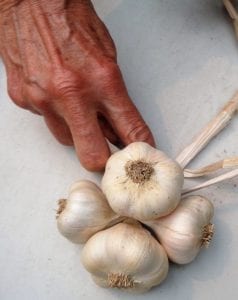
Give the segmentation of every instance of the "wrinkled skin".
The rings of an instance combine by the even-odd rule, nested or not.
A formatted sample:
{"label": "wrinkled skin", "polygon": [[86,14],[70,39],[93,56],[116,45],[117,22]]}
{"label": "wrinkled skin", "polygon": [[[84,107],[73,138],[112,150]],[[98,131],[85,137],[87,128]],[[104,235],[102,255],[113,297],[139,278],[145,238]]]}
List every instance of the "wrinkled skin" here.
{"label": "wrinkled skin", "polygon": [[60,143],[67,145],[74,145],[78,156],[83,166],[90,170],[99,170],[103,169],[110,153],[105,137],[115,144],[120,143],[125,145],[134,141],[145,141],[153,145],[154,141],[150,131],[132,102],[128,94],[119,68],[116,61],[116,50],[112,39],[105,26],[96,14],[90,1],[84,0],[71,1],[53,0],[28,0],[16,1],[2,0],[0,4],[0,53],[6,67],[8,90],[10,97],[18,106],[43,116],[48,127]]}

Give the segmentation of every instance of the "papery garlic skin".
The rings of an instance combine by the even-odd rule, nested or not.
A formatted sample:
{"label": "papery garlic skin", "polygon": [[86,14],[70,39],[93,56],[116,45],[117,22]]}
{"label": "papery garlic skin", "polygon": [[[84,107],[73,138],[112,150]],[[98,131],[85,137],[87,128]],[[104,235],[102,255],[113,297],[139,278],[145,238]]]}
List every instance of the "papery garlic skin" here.
{"label": "papery garlic skin", "polygon": [[144,292],[148,290],[152,287],[158,285],[166,278],[169,267],[167,255],[164,250],[154,237],[151,236],[150,232],[143,228],[138,222],[134,221],[132,224],[123,222],[116,225],[108,229],[99,232],[92,236],[85,245],[81,257],[82,263],[89,273],[90,272],[95,283],[104,288],[115,287],[131,292]]}
{"label": "papery garlic skin", "polygon": [[213,225],[210,223],[214,213],[214,209],[213,204],[209,200],[201,196],[194,195],[183,198],[177,208],[169,215],[165,217],[144,223],[151,228],[166,251],[169,258],[172,261],[179,264],[186,264],[191,262],[198,254],[202,246],[207,246],[209,243],[213,235]]}
{"label": "papery garlic skin", "polygon": [[95,233],[118,221],[122,219],[113,212],[108,203],[104,195],[98,186],[92,182],[87,180],[83,180],[73,183],[70,188],[68,199],[61,201],[61,205],[57,219],[57,226],[61,234],[72,242],[77,243],[84,243]]}
{"label": "papery garlic skin", "polygon": [[142,221],[155,219],[166,215],[173,211],[179,203],[181,196],[181,191],[184,179],[182,170],[179,164],[168,157],[162,152],[143,142],[136,142],[129,145],[124,149],[113,154],[107,162],[105,172],[102,181],[102,189],[106,196],[110,205],[115,212],[120,215],[130,217]]}

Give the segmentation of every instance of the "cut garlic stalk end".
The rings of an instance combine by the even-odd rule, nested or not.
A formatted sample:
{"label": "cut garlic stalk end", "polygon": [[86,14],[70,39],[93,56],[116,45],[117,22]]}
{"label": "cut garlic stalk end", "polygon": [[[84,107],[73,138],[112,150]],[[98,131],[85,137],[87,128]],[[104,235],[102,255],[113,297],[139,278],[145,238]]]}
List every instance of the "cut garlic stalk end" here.
{"label": "cut garlic stalk end", "polygon": [[238,109],[238,92],[234,96],[222,109],[201,131],[198,135],[192,142],[190,145],[189,145],[177,156],[176,161],[180,164],[182,168],[185,168],[202,149],[220,132],[223,128],[227,126],[233,116]]}

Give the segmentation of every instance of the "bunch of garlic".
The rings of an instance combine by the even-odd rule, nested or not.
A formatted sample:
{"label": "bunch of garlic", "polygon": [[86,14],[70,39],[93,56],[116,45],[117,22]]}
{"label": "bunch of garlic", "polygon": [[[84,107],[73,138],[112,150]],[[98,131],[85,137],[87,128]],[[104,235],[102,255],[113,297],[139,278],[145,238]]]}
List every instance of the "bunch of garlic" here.
{"label": "bunch of garlic", "polygon": [[[102,180],[102,189],[104,193],[94,183],[87,181],[79,181],[71,186],[68,199],[63,202],[61,200],[57,221],[59,230],[66,238],[76,243],[86,243],[82,255],[82,263],[91,274],[95,282],[102,287],[115,287],[135,292],[143,292],[160,283],[164,280],[168,272],[168,258],[177,263],[188,263],[194,259],[203,245],[208,245],[213,233],[213,228],[210,222],[213,215],[213,207],[210,201],[200,196],[191,196],[181,200],[181,191],[183,183],[183,171],[177,163],[169,158],[162,152],[144,143],[137,142],[129,145],[124,149],[113,154],[107,163],[105,173]],[[155,238],[151,235],[150,231],[154,233]]]}

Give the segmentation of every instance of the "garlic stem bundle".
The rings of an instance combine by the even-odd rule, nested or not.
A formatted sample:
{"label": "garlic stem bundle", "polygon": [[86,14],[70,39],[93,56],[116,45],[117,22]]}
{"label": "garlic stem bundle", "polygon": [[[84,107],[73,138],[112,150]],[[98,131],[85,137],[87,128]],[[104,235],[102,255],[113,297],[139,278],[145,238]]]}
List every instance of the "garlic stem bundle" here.
{"label": "garlic stem bundle", "polygon": [[77,243],[84,243],[95,233],[124,219],[124,218],[117,216],[111,209],[105,197],[99,187],[95,184],[87,180],[82,180],[75,183],[70,187],[68,199],[59,201],[59,206],[57,220],[57,227],[61,234],[72,242]]}
{"label": "garlic stem bundle", "polygon": [[149,222],[144,223],[151,228],[161,244],[164,248],[170,260],[179,264],[186,264],[192,261],[197,255],[203,246],[208,246],[213,234],[213,225],[210,223],[214,213],[214,208],[211,202],[207,199],[203,197],[194,195],[182,199],[177,208],[168,216]]}
{"label": "garlic stem bundle", "polygon": [[231,119],[238,110],[238,93],[236,93],[231,100],[227,102],[227,103],[217,115],[204,127],[198,135],[192,142],[190,145],[189,145],[177,156],[176,161],[180,164],[182,168],[185,168],[198,153],[217,135],[221,130],[227,126]]}
{"label": "garlic stem bundle", "polygon": [[227,10],[227,11],[233,22],[234,27],[236,36],[238,39],[238,13],[233,4],[232,5],[232,1],[228,0],[223,0],[223,3],[224,5]]}
{"label": "garlic stem bundle", "polygon": [[190,188],[186,188],[182,190],[182,195],[186,195],[187,194],[201,189],[206,188],[217,183],[222,182],[226,180],[234,178],[238,176],[238,169],[233,169],[235,170],[230,171],[216,177],[210,179],[200,184]]}
{"label": "garlic stem bundle", "polygon": [[181,191],[183,183],[183,172],[179,164],[168,157],[162,152],[143,142],[136,142],[130,144],[124,149],[113,154],[107,162],[105,172],[102,181],[102,189],[107,198],[110,205],[115,212],[120,215],[130,217],[139,220],[151,220],[168,214],[173,211],[180,201]]}
{"label": "garlic stem bundle", "polygon": [[234,167],[238,167],[238,156],[233,156],[235,157],[230,157],[216,162],[208,165],[204,167],[197,169],[185,169],[184,172],[184,177],[187,178],[192,178],[205,176],[222,169],[232,168]]}
{"label": "garlic stem bundle", "polygon": [[150,232],[143,228],[140,223],[133,220],[127,220],[108,229],[98,232],[87,241],[83,250],[81,259],[84,266],[90,272],[95,283],[105,288],[110,288],[108,287],[123,289],[130,292],[144,292],[148,290],[152,287],[160,284],[166,278],[169,268],[167,255],[159,243],[151,236]]}

